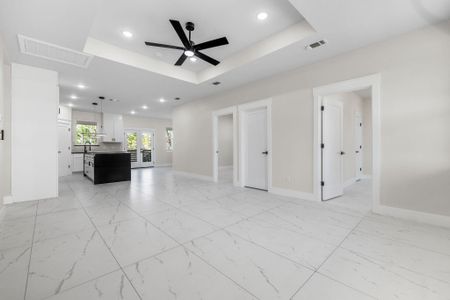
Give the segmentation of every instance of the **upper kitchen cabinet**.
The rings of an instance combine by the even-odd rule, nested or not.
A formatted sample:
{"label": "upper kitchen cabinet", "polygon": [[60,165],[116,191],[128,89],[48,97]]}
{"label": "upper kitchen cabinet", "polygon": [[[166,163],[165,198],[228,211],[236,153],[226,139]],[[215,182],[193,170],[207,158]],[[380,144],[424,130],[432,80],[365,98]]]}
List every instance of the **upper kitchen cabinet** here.
{"label": "upper kitchen cabinet", "polygon": [[59,106],[58,111],[58,120],[71,121],[72,117],[72,109],[69,107],[63,106]]}
{"label": "upper kitchen cabinet", "polygon": [[103,129],[106,135],[106,136],[103,137],[103,142],[122,143],[123,143],[124,135],[124,130],[123,119],[122,115],[104,113],[103,116]]}

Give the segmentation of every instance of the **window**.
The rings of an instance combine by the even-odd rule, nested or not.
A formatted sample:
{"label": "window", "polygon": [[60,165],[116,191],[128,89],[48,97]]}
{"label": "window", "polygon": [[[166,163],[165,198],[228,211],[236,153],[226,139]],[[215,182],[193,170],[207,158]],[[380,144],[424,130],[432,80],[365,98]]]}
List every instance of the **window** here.
{"label": "window", "polygon": [[96,145],[97,143],[97,135],[96,137],[97,124],[92,122],[77,122],[76,127],[75,133],[76,135],[76,145]]}
{"label": "window", "polygon": [[173,129],[171,128],[166,128],[166,147],[167,151],[173,151]]}

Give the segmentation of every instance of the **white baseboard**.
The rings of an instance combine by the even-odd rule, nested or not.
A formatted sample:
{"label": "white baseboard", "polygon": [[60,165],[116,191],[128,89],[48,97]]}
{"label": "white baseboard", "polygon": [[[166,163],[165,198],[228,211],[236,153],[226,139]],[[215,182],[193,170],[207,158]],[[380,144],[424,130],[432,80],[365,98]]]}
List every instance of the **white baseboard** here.
{"label": "white baseboard", "polygon": [[355,177],[353,178],[351,178],[345,181],[344,184],[344,189],[354,184],[357,180],[357,178]]}
{"label": "white baseboard", "polygon": [[219,168],[220,170],[231,169],[233,168],[233,165],[226,165],[224,166],[219,166]]}
{"label": "white baseboard", "polygon": [[293,190],[280,188],[274,187],[272,187],[269,191],[269,192],[277,195],[295,198],[304,200],[315,201],[315,198],[313,193],[307,193]]}
{"label": "white baseboard", "polygon": [[13,199],[14,198],[10,195],[6,196],[4,196],[3,199],[3,204],[10,204],[14,202]]}
{"label": "white baseboard", "polygon": [[199,174],[187,172],[181,171],[173,170],[174,175],[175,174],[184,176],[197,179],[208,181],[214,181],[212,176],[201,175]]}
{"label": "white baseboard", "polygon": [[163,164],[155,164],[155,167],[172,167],[172,164],[167,164],[161,163]]}
{"label": "white baseboard", "polygon": [[424,223],[436,226],[450,228],[450,216],[439,215],[435,214],[427,213],[411,210],[393,207],[383,205],[379,205],[373,208],[373,212],[379,214],[408,220],[413,221],[420,223]]}

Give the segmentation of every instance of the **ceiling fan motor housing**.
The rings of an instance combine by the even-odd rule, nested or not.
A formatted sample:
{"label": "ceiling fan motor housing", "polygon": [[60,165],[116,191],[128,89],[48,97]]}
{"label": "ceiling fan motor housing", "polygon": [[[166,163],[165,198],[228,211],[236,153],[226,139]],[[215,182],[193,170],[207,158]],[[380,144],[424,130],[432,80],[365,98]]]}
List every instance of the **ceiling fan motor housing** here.
{"label": "ceiling fan motor housing", "polygon": [[194,31],[195,27],[194,23],[190,22],[187,22],[185,26],[186,30],[190,31]]}

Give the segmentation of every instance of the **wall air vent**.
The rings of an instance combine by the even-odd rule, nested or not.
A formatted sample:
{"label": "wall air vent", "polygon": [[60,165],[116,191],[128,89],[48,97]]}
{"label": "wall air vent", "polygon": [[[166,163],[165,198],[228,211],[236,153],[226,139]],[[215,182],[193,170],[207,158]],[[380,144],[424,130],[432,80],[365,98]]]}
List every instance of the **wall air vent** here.
{"label": "wall air vent", "polygon": [[80,52],[53,44],[27,37],[22,35],[18,35],[18,41],[21,53],[49,60],[67,64],[79,67],[87,68],[92,60],[93,56]]}
{"label": "wall air vent", "polygon": [[325,40],[321,40],[316,42],[315,42],[306,46],[305,48],[308,50],[320,47],[325,45],[328,42]]}

